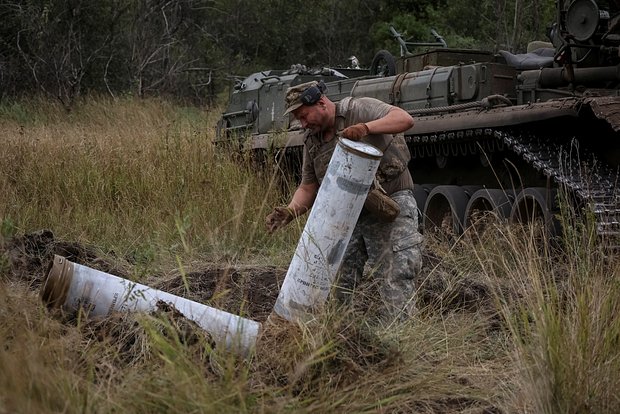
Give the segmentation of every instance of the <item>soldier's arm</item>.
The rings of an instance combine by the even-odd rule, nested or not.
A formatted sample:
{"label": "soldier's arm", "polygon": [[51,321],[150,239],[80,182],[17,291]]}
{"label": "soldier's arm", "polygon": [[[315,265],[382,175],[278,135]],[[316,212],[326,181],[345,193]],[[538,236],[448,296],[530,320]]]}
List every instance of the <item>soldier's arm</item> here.
{"label": "soldier's arm", "polygon": [[384,117],[371,121],[365,123],[369,131],[369,134],[393,134],[405,131],[413,127],[414,123],[412,116],[402,109],[394,106]]}
{"label": "soldier's arm", "polygon": [[309,183],[303,183],[299,185],[294,194],[288,206],[289,209],[293,212],[295,217],[302,215],[309,210],[312,206],[318,192],[319,186],[318,182],[313,182]]}

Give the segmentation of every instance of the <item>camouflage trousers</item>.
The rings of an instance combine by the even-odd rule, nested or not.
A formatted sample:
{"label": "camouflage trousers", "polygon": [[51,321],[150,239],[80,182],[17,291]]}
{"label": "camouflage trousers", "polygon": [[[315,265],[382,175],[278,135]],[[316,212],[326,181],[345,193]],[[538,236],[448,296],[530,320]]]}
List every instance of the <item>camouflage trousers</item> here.
{"label": "camouflage trousers", "polygon": [[400,208],[399,216],[392,222],[381,222],[369,213],[362,214],[356,225],[341,264],[334,292],[338,300],[345,303],[349,302],[363,276],[366,267],[370,276],[378,279],[379,290],[386,316],[391,317],[409,317],[415,308],[414,293],[416,277],[422,266],[422,254],[421,249],[422,237],[418,230],[418,215],[417,206],[411,190],[402,190],[391,195],[392,199],[397,202]]}

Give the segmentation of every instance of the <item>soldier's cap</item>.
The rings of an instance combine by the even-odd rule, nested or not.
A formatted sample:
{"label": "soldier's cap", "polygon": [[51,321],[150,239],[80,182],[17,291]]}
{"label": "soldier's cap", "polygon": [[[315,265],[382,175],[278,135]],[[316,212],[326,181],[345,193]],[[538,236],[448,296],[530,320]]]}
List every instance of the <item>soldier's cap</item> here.
{"label": "soldier's cap", "polygon": [[285,100],[285,107],[286,109],[283,115],[286,115],[304,105],[313,105],[318,101],[326,90],[325,82],[321,81],[312,81],[292,86],[287,89]]}

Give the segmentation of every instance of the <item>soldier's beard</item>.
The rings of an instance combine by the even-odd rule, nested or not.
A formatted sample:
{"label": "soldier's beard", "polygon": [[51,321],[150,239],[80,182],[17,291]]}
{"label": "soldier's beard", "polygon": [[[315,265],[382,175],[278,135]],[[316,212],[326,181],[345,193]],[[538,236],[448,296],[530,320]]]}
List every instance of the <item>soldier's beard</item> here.
{"label": "soldier's beard", "polygon": [[306,130],[310,130],[312,134],[316,134],[323,133],[333,130],[333,123],[327,117],[323,116],[316,122],[311,124],[307,124]]}
{"label": "soldier's beard", "polygon": [[317,134],[323,132],[326,128],[326,127],[320,124],[308,124],[305,129],[310,131],[313,134]]}

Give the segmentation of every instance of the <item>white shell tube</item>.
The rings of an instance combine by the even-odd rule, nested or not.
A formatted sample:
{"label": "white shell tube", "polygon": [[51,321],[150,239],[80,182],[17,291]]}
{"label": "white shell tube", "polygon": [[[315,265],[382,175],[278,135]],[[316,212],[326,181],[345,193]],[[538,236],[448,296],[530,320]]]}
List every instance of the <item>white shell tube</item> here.
{"label": "white shell tube", "polygon": [[250,351],[254,346],[261,327],[260,323],[247,319],[168,293],[150,287],[72,262],[61,256],[56,255],[52,266],[41,290],[41,297],[50,307],[60,307],[66,310],[75,311],[81,307],[89,310],[88,316],[108,317],[113,311],[155,311],[159,300],[171,304],[187,318],[195,322],[212,336],[216,342],[224,342],[229,349],[238,350],[244,354]]}
{"label": "white shell tube", "polygon": [[325,303],[371,185],[373,181],[383,153],[372,145],[341,138],[337,144],[295,252],[274,307],[275,313],[290,321],[307,320],[315,310]]}

